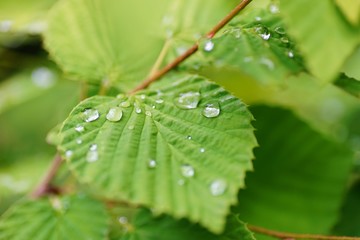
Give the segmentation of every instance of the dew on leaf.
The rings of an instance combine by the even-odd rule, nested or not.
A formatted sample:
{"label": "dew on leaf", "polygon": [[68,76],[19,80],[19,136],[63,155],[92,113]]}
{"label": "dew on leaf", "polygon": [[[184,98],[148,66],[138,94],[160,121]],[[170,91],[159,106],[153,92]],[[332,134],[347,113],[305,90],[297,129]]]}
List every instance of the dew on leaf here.
{"label": "dew on leaf", "polygon": [[118,107],[112,107],[114,108],[110,108],[106,116],[106,118],[108,121],[115,122],[120,121],[123,115],[122,109]]}
{"label": "dew on leaf", "polygon": [[259,25],[255,27],[255,32],[264,40],[269,40],[271,35],[270,31],[264,26]]}
{"label": "dew on leaf", "polygon": [[128,223],[128,218],[124,216],[120,216],[118,220],[120,224],[124,225]]}
{"label": "dew on leaf", "polygon": [[259,16],[256,16],[255,19],[257,21],[261,21],[263,19]]}
{"label": "dew on leaf", "polygon": [[177,182],[178,185],[183,186],[185,184],[185,180],[183,179],[179,179]]}
{"label": "dew on leaf", "polygon": [[272,14],[276,14],[280,12],[278,5],[277,5],[273,3],[269,5],[269,10]]}
{"label": "dew on leaf", "polygon": [[210,40],[208,40],[205,42],[204,49],[204,50],[208,52],[212,51],[214,47],[214,43]]}
{"label": "dew on leaf", "polygon": [[200,150],[198,150],[202,153],[203,153],[205,152],[205,148],[200,148]]}
{"label": "dew on leaf", "polygon": [[152,169],[156,167],[157,166],[157,162],[153,159],[150,159],[148,162],[148,167]]}
{"label": "dew on leaf", "polygon": [[73,155],[73,151],[71,150],[67,150],[65,153],[66,158],[70,159]]}
{"label": "dew on leaf", "polygon": [[138,114],[139,114],[143,111],[142,110],[138,104],[136,103],[134,103],[135,112]]}
{"label": "dew on leaf", "polygon": [[48,68],[46,67],[39,67],[32,71],[31,76],[32,82],[37,86],[41,88],[49,88],[55,84],[56,80],[54,73]]}
{"label": "dew on leaf", "polygon": [[175,99],[175,102],[176,106],[182,109],[193,109],[197,108],[198,104],[200,100],[200,93],[198,92],[188,92],[186,93],[181,93],[179,97]]}
{"label": "dew on leaf", "polygon": [[98,155],[97,144],[91,144],[89,148],[89,151],[87,153],[86,160],[91,163],[92,162],[94,162],[98,160]]}
{"label": "dew on leaf", "polygon": [[294,56],[293,50],[292,52],[290,49],[290,52],[289,50],[287,54],[289,58],[293,58]]}
{"label": "dew on leaf", "polygon": [[119,106],[126,108],[130,106],[130,104],[131,106],[130,101],[126,100],[126,101],[121,102]]}
{"label": "dew on leaf", "polygon": [[289,39],[286,37],[281,37],[280,40],[283,44],[288,44],[289,43]]}
{"label": "dew on leaf", "polygon": [[266,57],[261,57],[259,61],[259,63],[266,66],[269,70],[273,70],[275,66],[273,61]]}
{"label": "dew on leaf", "polygon": [[192,140],[192,136],[188,135],[186,138],[186,139],[191,140]]}
{"label": "dew on leaf", "polygon": [[85,109],[85,111],[83,113],[83,118],[85,121],[86,122],[92,122],[98,119],[100,116],[99,112],[95,109]]}
{"label": "dew on leaf", "polygon": [[116,97],[116,98],[121,99],[125,98],[125,95],[123,94],[118,94]]}
{"label": "dew on leaf", "polygon": [[281,35],[284,35],[286,33],[284,28],[279,26],[280,27],[276,27],[274,30],[275,32]]}
{"label": "dew on leaf", "polygon": [[129,125],[128,128],[129,130],[133,130],[135,128],[134,125]]}
{"label": "dew on leaf", "polygon": [[146,99],[146,95],[145,94],[141,94],[140,97],[141,100],[145,100]]}
{"label": "dew on leaf", "polygon": [[205,108],[204,108],[202,113],[205,117],[210,118],[214,118],[219,116],[220,112],[220,107],[218,103],[208,103],[210,104],[206,104]]}
{"label": "dew on leaf", "polygon": [[212,182],[211,181],[210,187],[210,191],[213,196],[219,196],[224,194],[227,188],[227,182],[221,179],[217,179]]}
{"label": "dew on leaf", "polygon": [[253,61],[253,57],[251,56],[247,56],[245,57],[244,57],[243,61],[247,63]]}
{"label": "dew on leaf", "polygon": [[77,139],[76,142],[78,144],[82,144],[82,139]]}
{"label": "dew on leaf", "polygon": [[191,178],[194,177],[195,173],[195,171],[193,167],[191,165],[187,164],[183,164],[181,167],[181,171],[182,175],[183,176],[187,178]]}
{"label": "dew on leaf", "polygon": [[164,103],[164,100],[159,98],[160,99],[156,99],[155,101],[157,104],[161,104]]}
{"label": "dew on leaf", "polygon": [[75,126],[75,131],[79,132],[79,133],[84,131],[85,130],[84,126],[83,126],[79,124]]}
{"label": "dew on leaf", "polygon": [[147,111],[146,110],[145,115],[151,117],[152,115],[153,114],[149,111]]}

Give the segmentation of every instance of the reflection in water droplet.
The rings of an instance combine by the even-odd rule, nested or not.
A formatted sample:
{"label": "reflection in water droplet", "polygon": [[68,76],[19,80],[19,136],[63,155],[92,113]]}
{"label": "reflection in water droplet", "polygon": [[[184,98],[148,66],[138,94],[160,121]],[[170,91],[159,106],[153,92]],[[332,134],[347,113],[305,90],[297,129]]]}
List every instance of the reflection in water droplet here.
{"label": "reflection in water droplet", "polygon": [[181,93],[179,97],[175,99],[175,102],[176,106],[182,109],[193,109],[197,108],[197,106],[200,100],[200,93],[198,92],[188,92],[186,93]]}
{"label": "reflection in water droplet", "polygon": [[190,165],[189,164],[185,164],[181,166],[181,172],[183,176],[187,178],[191,178],[194,177],[195,173],[195,172],[194,168]]}
{"label": "reflection in water droplet", "polygon": [[130,101],[126,100],[128,101],[121,102],[119,106],[126,108],[130,106],[130,104],[131,106]]}
{"label": "reflection in water droplet", "polygon": [[89,148],[89,151],[87,153],[86,160],[91,163],[97,161],[98,159],[98,157],[97,144],[91,144]]}
{"label": "reflection in water droplet", "polygon": [[203,153],[205,152],[205,148],[200,148],[200,150],[198,150],[202,153]]}
{"label": "reflection in water droplet", "polygon": [[85,130],[84,126],[83,126],[79,124],[75,126],[75,131],[79,132],[79,133],[84,131]]}
{"label": "reflection in water droplet", "polygon": [[108,121],[115,122],[120,121],[123,115],[122,109],[118,107],[112,107],[114,108],[110,108],[106,116],[106,118]]}
{"label": "reflection in water droplet", "polygon": [[279,7],[275,4],[273,3],[269,5],[269,10],[272,14],[276,14],[280,12]]}
{"label": "reflection in water droplet", "polygon": [[152,115],[153,114],[149,111],[147,111],[146,110],[145,115],[151,117]]}
{"label": "reflection in water droplet", "polygon": [[98,111],[95,109],[85,109],[85,111],[83,113],[83,117],[86,122],[90,122],[94,121],[98,119],[100,115]]}
{"label": "reflection in water droplet", "polygon": [[264,26],[259,25],[255,27],[255,32],[258,33],[259,36],[264,40],[269,40],[271,35],[271,34],[268,29]]}
{"label": "reflection in water droplet", "polygon": [[157,163],[155,160],[152,159],[148,161],[148,167],[152,169],[156,167]]}
{"label": "reflection in water droplet", "polygon": [[220,112],[220,107],[218,103],[209,103],[211,104],[207,104],[204,109],[202,113],[205,117],[210,118],[214,118],[218,116],[219,116]]}
{"label": "reflection in water droplet", "polygon": [[213,196],[219,196],[224,194],[227,188],[227,184],[225,180],[219,179],[215,180],[210,184],[210,191]]}
{"label": "reflection in water droplet", "polygon": [[32,71],[31,76],[32,82],[37,86],[41,88],[48,88],[54,85],[56,81],[54,73],[49,69],[45,67],[40,67]]}
{"label": "reflection in water droplet", "polygon": [[275,32],[281,35],[284,35],[286,33],[284,28],[282,27],[276,27],[274,30]]}
{"label": "reflection in water droplet", "polygon": [[214,43],[210,40],[207,40],[204,46],[204,50],[208,52],[212,51],[214,47]]}

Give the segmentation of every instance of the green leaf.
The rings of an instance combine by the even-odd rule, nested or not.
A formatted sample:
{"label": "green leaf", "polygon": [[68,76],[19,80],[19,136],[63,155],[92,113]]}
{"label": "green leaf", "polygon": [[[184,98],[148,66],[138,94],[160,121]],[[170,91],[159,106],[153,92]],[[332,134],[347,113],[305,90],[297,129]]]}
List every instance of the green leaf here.
{"label": "green leaf", "polygon": [[44,199],[32,200],[23,200],[14,205],[0,218],[0,240],[17,240],[30,239],[45,240],[70,239],[85,240],[89,239],[100,240],[105,239],[107,232],[107,225],[108,221],[105,207],[100,203],[84,196],[67,196],[63,197],[52,197]]}
{"label": "green leaf", "polygon": [[347,18],[352,24],[357,25],[359,24],[360,16],[360,1],[358,0],[335,0],[336,3],[340,8],[344,14]]}
{"label": "green leaf", "polygon": [[295,48],[293,43],[286,34],[284,28],[283,24],[280,20],[279,16],[266,10],[260,11],[252,11],[246,15],[232,21],[229,27],[228,27],[213,40],[204,40],[200,47],[202,51],[215,66],[222,67],[229,67],[237,69],[254,78],[262,82],[280,83],[290,76],[291,74],[295,74],[303,70],[301,57]]}
{"label": "green leaf", "polygon": [[156,217],[155,219],[149,211],[141,210],[135,217],[132,223],[124,223],[123,225],[127,230],[128,233],[120,240],[167,240],[169,239],[174,240],[195,239],[218,240],[255,240],[253,234],[248,230],[246,226],[237,216],[233,215],[229,216],[228,219],[226,228],[223,234],[219,235],[212,234],[200,226],[192,224],[185,220],[180,220],[176,221],[172,218],[167,216]]}
{"label": "green leaf", "polygon": [[285,23],[288,27],[289,34],[294,37],[303,56],[307,66],[313,74],[323,82],[328,82],[334,80],[347,57],[352,53],[359,41],[359,31],[350,25],[339,12],[332,0],[311,1],[313,0],[296,1],[280,0],[280,9]]}
{"label": "green leaf", "polygon": [[359,203],[360,199],[360,182],[358,181],[350,190],[345,200],[344,206],[343,206],[340,219],[334,229],[335,234],[341,235],[352,236],[360,236],[360,207]]}
{"label": "green leaf", "polygon": [[[246,180],[247,186],[246,190],[240,191],[239,198],[239,204],[235,211],[244,221],[271,229],[288,232],[320,234],[327,234],[337,219],[353,160],[353,153],[342,145],[329,140],[313,130],[290,112],[282,109],[262,106],[250,108],[257,121],[255,122],[256,134],[260,147],[255,150],[254,173],[249,173]],[[271,221],[268,220],[271,215]]]}
{"label": "green leaf", "polygon": [[[110,198],[121,199],[148,206],[158,213],[168,213],[176,217],[187,217],[194,222],[199,222],[214,232],[220,232],[223,228],[230,205],[235,203],[238,190],[244,186],[245,171],[252,169],[252,149],[256,144],[251,123],[252,117],[244,104],[223,89],[201,77],[177,74],[167,78],[157,85],[162,87],[141,92],[137,95],[128,97],[121,95],[117,98],[111,97],[94,97],[84,101],[73,110],[61,131],[63,139],[60,149],[68,158],[68,164],[80,181],[89,183]],[[109,121],[106,117],[110,109],[116,107],[122,111],[122,118],[116,122]],[[203,115],[205,110],[207,116],[210,112],[213,117],[208,118]],[[117,120],[116,113],[110,120]],[[180,100],[185,100],[180,105]]]}
{"label": "green leaf", "polygon": [[184,47],[188,46],[190,40],[193,44],[197,38],[223,17],[238,3],[234,0],[227,1],[209,0],[171,0],[155,0],[151,1],[141,0],[128,0],[124,1],[110,0],[66,0],[59,3],[51,12],[49,19],[49,28],[45,37],[47,47],[54,58],[64,71],[79,79],[84,79],[91,82],[115,85],[119,84],[119,88],[123,90],[129,90],[147,76],[160,55],[169,51],[171,46],[186,43]]}
{"label": "green leaf", "polygon": [[360,58],[360,48],[359,46],[347,60],[344,65],[342,71],[349,77],[354,78],[358,80],[360,80],[360,70],[358,66],[359,66]]}
{"label": "green leaf", "polygon": [[360,81],[353,78],[350,78],[343,74],[335,81],[335,85],[336,85],[352,95],[358,98],[360,98]]}

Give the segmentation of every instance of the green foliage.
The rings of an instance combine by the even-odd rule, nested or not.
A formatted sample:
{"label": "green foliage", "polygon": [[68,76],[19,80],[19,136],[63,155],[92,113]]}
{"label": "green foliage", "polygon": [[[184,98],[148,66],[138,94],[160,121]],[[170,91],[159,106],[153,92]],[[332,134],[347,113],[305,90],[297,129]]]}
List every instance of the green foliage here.
{"label": "green foliage", "polygon": [[[359,99],[359,45],[360,41],[359,1],[319,0],[258,0],[251,3],[219,31],[211,31],[240,2],[233,0],[224,1],[212,0],[61,0],[14,0],[0,2],[0,240],[44,239],[143,240],[188,239],[231,240],[236,239],[255,240],[254,233],[262,232],[253,225],[279,231],[312,234],[334,234],[360,236],[358,222],[360,137],[358,123],[360,110]],[[157,79],[156,74],[175,59],[181,63]],[[186,60],[180,58],[191,46],[198,51]],[[56,150],[60,153],[53,163],[47,172],[45,167]],[[143,85],[149,78],[157,81]],[[257,234],[256,239],[268,238]],[[55,63],[49,62],[48,53]],[[78,82],[68,82],[68,77]],[[286,234],[280,239],[289,239]]]}

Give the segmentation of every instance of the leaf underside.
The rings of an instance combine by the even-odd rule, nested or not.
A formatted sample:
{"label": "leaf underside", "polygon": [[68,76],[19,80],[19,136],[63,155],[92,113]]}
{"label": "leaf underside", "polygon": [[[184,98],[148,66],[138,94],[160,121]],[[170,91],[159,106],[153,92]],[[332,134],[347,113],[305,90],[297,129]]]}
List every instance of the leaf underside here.
{"label": "leaf underside", "polygon": [[[110,198],[119,199],[148,206],[158,213],[168,213],[176,217],[186,217],[195,222],[199,222],[214,232],[220,232],[223,228],[230,205],[235,203],[238,190],[244,186],[245,172],[252,169],[252,150],[256,143],[251,124],[252,117],[244,103],[216,85],[200,77],[185,75],[174,75],[159,83],[162,87],[141,92],[137,95],[128,97],[122,95],[118,98],[108,97],[92,97],[79,104],[72,112],[61,130],[63,141],[59,147],[64,154],[71,153],[68,164],[80,181],[88,183]],[[178,97],[188,92],[200,94],[200,101],[195,109],[182,109],[175,105]],[[112,107],[124,105],[128,107],[121,107],[123,115],[119,122],[111,122],[106,119],[107,112]],[[218,117],[208,118],[203,115],[203,111],[208,103],[219,104],[220,113]],[[83,121],[83,111],[90,108],[98,111],[100,115],[98,120],[87,123]],[[210,187],[217,179],[223,183],[223,194],[212,194]],[[97,144],[98,160],[89,162],[90,144]],[[81,134],[74,129],[79,124],[85,128]],[[193,177],[183,173],[184,168],[193,171]],[[79,138],[82,142],[79,146]]]}

